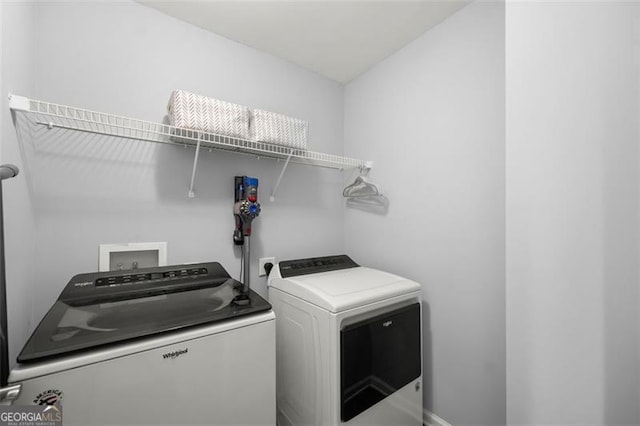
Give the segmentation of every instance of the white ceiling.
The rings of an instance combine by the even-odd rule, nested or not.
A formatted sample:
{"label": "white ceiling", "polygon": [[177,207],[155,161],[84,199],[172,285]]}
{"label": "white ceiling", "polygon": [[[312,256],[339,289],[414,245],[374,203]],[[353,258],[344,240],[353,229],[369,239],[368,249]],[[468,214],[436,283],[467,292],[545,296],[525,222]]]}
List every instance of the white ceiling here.
{"label": "white ceiling", "polygon": [[358,0],[251,0],[211,0],[207,1],[181,0],[137,0],[148,6],[217,34],[284,59],[342,83],[347,83],[472,1],[470,0],[386,0],[382,1]]}

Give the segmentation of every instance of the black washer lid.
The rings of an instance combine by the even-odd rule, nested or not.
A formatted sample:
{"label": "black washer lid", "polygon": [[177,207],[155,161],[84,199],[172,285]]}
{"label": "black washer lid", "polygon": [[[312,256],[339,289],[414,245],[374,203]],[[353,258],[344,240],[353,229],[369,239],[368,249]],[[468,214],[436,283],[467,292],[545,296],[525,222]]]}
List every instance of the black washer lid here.
{"label": "black washer lid", "polygon": [[270,310],[272,306],[252,290],[249,295],[250,303],[245,305],[235,304],[234,300],[241,292],[242,284],[231,278],[218,262],[205,263],[141,269],[129,271],[82,274],[74,276],[62,292],[58,299],[42,320],[18,356],[18,362],[25,363],[38,361],[96,347],[181,329],[193,326],[213,323]]}

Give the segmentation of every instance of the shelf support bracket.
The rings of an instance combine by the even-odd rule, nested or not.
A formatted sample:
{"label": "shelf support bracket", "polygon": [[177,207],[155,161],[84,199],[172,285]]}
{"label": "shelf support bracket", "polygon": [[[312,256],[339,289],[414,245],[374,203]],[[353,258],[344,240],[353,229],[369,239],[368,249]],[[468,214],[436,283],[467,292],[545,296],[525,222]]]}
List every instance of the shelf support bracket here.
{"label": "shelf support bracket", "polygon": [[282,169],[274,187],[269,198],[270,202],[274,202],[276,193],[290,160],[293,153],[293,149],[291,149],[287,157],[284,165]]}
{"label": "shelf support bracket", "polygon": [[189,198],[193,198],[195,197],[194,188],[195,177],[197,168],[197,164],[199,155],[201,142],[202,138],[202,134],[198,132],[198,136],[194,159],[192,171],[190,187],[188,192],[188,196]]}

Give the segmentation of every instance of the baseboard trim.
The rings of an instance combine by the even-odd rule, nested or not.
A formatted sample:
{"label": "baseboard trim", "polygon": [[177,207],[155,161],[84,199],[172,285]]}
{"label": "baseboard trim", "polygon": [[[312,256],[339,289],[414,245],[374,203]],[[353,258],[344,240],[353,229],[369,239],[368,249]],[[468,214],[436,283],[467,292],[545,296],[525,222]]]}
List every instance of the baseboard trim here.
{"label": "baseboard trim", "polygon": [[423,422],[425,426],[452,426],[452,425],[433,413],[427,410],[424,410],[423,415]]}

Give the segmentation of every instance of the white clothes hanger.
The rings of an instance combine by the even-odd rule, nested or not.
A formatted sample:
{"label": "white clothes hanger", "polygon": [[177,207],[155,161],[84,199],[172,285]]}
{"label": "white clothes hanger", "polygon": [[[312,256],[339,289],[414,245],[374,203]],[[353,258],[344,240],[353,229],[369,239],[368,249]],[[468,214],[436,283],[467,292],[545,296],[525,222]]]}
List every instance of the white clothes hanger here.
{"label": "white clothes hanger", "polygon": [[379,196],[383,196],[383,189],[381,185],[375,183],[365,176],[359,175],[354,182],[343,189],[343,196],[349,198],[364,197]]}

